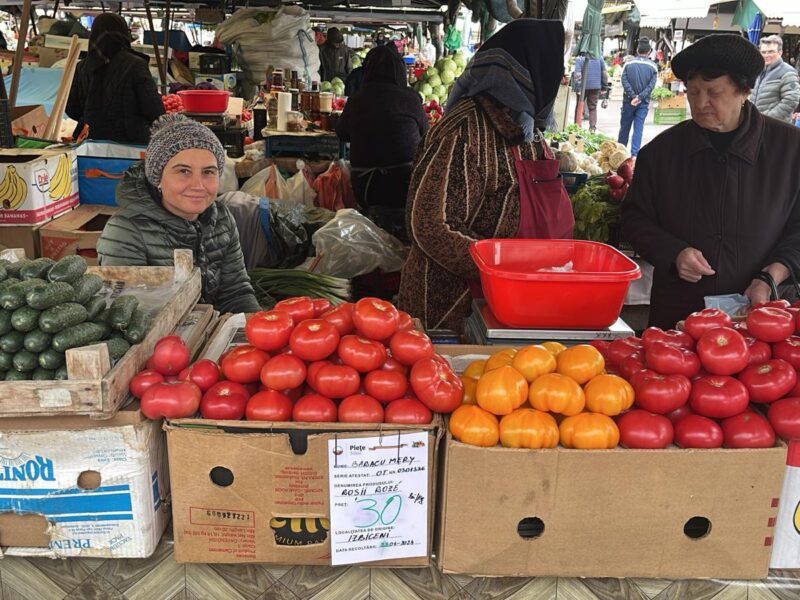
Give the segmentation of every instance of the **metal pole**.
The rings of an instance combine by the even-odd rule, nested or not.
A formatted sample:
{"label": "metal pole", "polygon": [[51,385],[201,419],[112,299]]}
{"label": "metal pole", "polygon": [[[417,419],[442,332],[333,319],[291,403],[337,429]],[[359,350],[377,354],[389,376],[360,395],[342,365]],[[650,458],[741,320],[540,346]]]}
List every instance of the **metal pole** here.
{"label": "metal pole", "polygon": [[19,87],[20,73],[24,55],[24,49],[27,37],[29,20],[31,11],[32,0],[24,0],[21,19],[18,32],[18,41],[13,64],[12,75],[11,88],[9,96],[9,107],[12,108],[16,106],[16,101]]}
{"label": "metal pole", "polygon": [[165,20],[163,25],[164,41],[164,58],[163,67],[164,71],[163,78],[164,92],[166,95],[167,89],[167,81],[169,57],[170,26],[170,14],[171,0],[166,0],[165,15]]}
{"label": "metal pole", "polygon": [[163,70],[160,52],[155,35],[155,31],[153,21],[149,0],[143,0],[151,34],[151,42],[155,54],[156,62],[162,89],[162,93],[166,93],[166,89],[167,85]]}

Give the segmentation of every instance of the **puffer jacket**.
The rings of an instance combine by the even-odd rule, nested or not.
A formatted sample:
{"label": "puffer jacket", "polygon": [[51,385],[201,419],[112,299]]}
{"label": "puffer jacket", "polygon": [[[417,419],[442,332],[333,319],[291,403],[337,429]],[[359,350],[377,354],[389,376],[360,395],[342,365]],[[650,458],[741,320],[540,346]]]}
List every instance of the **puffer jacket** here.
{"label": "puffer jacket", "polygon": [[193,251],[195,264],[200,270],[202,277],[201,302],[212,304],[221,312],[254,312],[260,309],[247,274],[235,222],[229,210],[220,201],[216,201],[194,221],[188,221],[169,212],[156,200],[145,176],[143,162],[137,162],[127,171],[116,192],[117,202],[121,210],[108,221],[97,244],[100,266],[172,266],[174,249],[189,249]]}
{"label": "puffer jacket", "polygon": [[756,81],[751,100],[756,107],[763,115],[787,122],[791,122],[791,116],[800,101],[800,82],[797,71],[781,59],[777,61],[765,69]]}

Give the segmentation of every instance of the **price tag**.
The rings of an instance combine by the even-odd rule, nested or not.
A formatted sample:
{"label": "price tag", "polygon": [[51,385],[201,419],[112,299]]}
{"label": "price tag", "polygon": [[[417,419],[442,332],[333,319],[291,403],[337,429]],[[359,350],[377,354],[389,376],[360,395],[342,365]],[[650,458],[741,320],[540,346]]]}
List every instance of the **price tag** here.
{"label": "price tag", "polygon": [[429,436],[426,432],[398,433],[378,437],[360,438],[336,438],[329,440],[329,477],[331,540],[331,561],[333,565],[339,565],[400,558],[426,556],[428,549],[428,482]]}
{"label": "price tag", "polygon": [[577,145],[576,150],[579,153],[584,153],[585,151],[585,143],[583,139],[577,141]]}
{"label": "price tag", "polygon": [[576,145],[576,141],[577,139],[575,134],[570,132],[568,140],[570,144],[574,147]]}

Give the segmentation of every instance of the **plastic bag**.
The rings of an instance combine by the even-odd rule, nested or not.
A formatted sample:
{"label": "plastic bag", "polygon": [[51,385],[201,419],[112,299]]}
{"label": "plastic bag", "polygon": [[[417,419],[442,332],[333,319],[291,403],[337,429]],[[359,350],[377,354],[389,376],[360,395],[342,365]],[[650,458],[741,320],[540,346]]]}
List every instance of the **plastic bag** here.
{"label": "plastic bag", "polygon": [[313,184],[315,177],[313,173],[303,160],[298,160],[297,165],[298,171],[287,180],[287,196],[280,199],[290,200],[304,204],[305,206],[314,207],[317,196],[317,192],[313,189]]}
{"label": "plastic bag", "polygon": [[461,32],[454,25],[450,25],[447,30],[444,41],[444,45],[446,49],[452,51],[456,51],[460,49],[462,44],[462,39]]}
{"label": "plastic bag", "polygon": [[349,169],[344,161],[334,160],[326,171],[314,180],[313,187],[317,194],[316,203],[319,207],[336,211],[349,208],[355,208],[356,204],[351,185]]}
{"label": "plastic bag", "polygon": [[317,272],[348,279],[381,269],[385,272],[400,271],[405,260],[405,248],[401,242],[377,226],[357,211],[352,209],[344,209],[338,211],[333,219],[314,233],[312,237],[317,256],[317,263],[313,270]]}
{"label": "plastic bag", "polygon": [[276,165],[271,164],[248,179],[241,187],[241,191],[252,196],[261,197],[266,197],[276,199],[282,199],[288,196],[289,190],[286,180],[280,172]]}
{"label": "plastic bag", "polygon": [[220,183],[218,193],[234,192],[239,190],[238,179],[235,172],[236,161],[228,157],[226,157],[223,171],[220,178]]}
{"label": "plastic bag", "polygon": [[716,308],[724,312],[733,317],[745,315],[750,307],[750,300],[745,296],[741,294],[730,294],[726,295],[704,296],[705,308]]}

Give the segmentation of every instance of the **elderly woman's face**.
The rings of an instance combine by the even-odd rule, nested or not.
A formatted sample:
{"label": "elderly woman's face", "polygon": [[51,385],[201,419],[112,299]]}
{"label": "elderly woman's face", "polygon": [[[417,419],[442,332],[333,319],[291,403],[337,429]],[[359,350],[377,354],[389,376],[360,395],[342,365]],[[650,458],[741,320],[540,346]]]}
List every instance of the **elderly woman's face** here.
{"label": "elderly woman's face", "polygon": [[190,149],[179,152],[166,165],[162,175],[160,187],[162,195],[162,203],[169,212],[190,221],[196,220],[211,204],[216,198],[219,186],[220,175],[215,157],[210,151],[201,149]]}
{"label": "elderly woman's face", "polygon": [[691,109],[691,117],[699,126],[709,130],[720,132],[727,132],[735,130],[739,124],[743,105],[748,94],[738,89],[730,78],[726,75],[710,80],[704,80],[702,76],[696,75],[686,82],[687,96]]}

